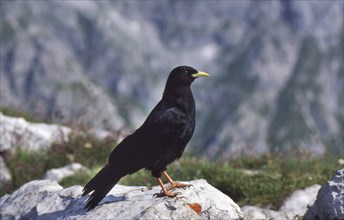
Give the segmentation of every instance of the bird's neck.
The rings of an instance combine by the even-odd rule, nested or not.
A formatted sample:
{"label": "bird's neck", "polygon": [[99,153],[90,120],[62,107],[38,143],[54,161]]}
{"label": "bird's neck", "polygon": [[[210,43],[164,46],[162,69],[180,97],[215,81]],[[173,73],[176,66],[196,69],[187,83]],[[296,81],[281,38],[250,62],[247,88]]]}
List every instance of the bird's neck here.
{"label": "bird's neck", "polygon": [[162,100],[165,102],[170,104],[174,106],[175,104],[185,110],[190,110],[195,108],[195,103],[190,86],[177,86],[172,89],[168,89],[166,88],[163,94]]}

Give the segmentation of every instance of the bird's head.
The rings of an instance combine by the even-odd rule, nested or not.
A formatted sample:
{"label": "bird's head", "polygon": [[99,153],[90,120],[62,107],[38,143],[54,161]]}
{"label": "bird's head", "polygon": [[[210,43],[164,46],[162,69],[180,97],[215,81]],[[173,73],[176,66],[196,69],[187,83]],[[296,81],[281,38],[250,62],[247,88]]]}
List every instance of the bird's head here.
{"label": "bird's head", "polygon": [[167,81],[167,85],[176,86],[190,86],[191,84],[196,78],[201,77],[206,77],[210,76],[206,73],[201,71],[197,71],[197,70],[191,67],[187,66],[178,66],[172,70],[169,76]]}

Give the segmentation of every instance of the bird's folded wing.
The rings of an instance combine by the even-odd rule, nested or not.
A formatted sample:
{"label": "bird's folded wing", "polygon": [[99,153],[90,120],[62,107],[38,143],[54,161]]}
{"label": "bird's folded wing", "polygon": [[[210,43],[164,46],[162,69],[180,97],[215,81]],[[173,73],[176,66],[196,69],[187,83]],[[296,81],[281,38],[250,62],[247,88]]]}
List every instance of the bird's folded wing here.
{"label": "bird's folded wing", "polygon": [[132,134],[125,138],[114,150],[111,154],[109,159],[109,163],[119,164],[128,162],[128,160],[136,160],[143,163],[150,158],[154,158],[167,148],[175,144],[175,143],[183,133],[186,126],[186,117],[182,110],[176,107],[163,110],[154,109],[142,126]]}
{"label": "bird's folded wing", "polygon": [[147,132],[153,132],[155,133],[155,137],[161,137],[170,139],[171,138],[178,138],[174,135],[177,135],[179,133],[185,128],[186,124],[186,116],[182,110],[181,109],[177,107],[173,107],[166,110],[157,111],[152,113],[148,118],[146,122],[143,124],[142,129],[143,129]]}

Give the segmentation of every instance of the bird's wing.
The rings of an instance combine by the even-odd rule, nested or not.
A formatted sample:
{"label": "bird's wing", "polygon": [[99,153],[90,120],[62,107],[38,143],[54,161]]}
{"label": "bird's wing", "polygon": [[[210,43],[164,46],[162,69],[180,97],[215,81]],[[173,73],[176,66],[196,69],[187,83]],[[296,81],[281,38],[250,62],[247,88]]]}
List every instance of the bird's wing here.
{"label": "bird's wing", "polygon": [[151,113],[142,127],[145,133],[149,133],[153,134],[155,140],[165,139],[167,141],[172,139],[177,139],[186,126],[186,116],[184,112],[180,108],[176,107],[172,107],[165,110],[161,110],[157,109]]}
{"label": "bird's wing", "polygon": [[114,164],[134,164],[143,168],[150,159],[154,159],[166,149],[175,144],[176,142],[182,134],[186,126],[186,116],[182,110],[176,107],[165,109],[161,109],[158,105],[151,113],[141,127],[132,134],[127,137],[114,149],[109,158],[109,163]]}

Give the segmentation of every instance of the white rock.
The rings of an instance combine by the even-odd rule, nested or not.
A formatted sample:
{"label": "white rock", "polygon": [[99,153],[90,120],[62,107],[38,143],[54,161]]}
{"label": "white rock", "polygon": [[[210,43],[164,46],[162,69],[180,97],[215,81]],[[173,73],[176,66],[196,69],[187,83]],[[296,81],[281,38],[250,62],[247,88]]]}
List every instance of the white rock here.
{"label": "white rock", "polygon": [[254,219],[256,220],[261,219],[279,219],[281,216],[281,214],[277,211],[272,210],[258,207],[254,206],[242,206],[241,209],[245,216],[245,219],[249,220]]}
{"label": "white rock", "polygon": [[298,190],[294,192],[287,198],[285,200],[283,204],[279,210],[287,219],[295,219],[296,216],[302,217],[306,212],[309,206],[313,205],[314,201],[315,203],[316,196],[321,186],[317,184],[306,188],[302,190]]}
{"label": "white rock", "polygon": [[23,217],[29,213],[33,208],[37,206],[38,201],[42,201],[42,199],[51,197],[51,195],[63,189],[61,186],[54,182],[46,180],[39,181],[34,181],[27,183],[22,186],[16,191],[10,195],[6,195],[0,198],[0,219],[19,219]]}
{"label": "white rock", "polygon": [[[0,111],[0,133],[1,137],[0,142],[0,151],[11,150],[11,151],[16,150],[16,148],[24,149],[30,151],[35,151],[49,149],[52,143],[59,143],[67,141],[72,131],[72,129],[68,127],[60,125],[53,124],[37,123],[27,122],[24,118],[20,118],[12,117],[4,115]],[[91,129],[89,132],[93,134],[96,138],[100,139],[104,139],[113,135],[112,133],[106,130],[102,129]],[[87,134],[82,132],[78,131],[80,135]]]}
{"label": "white rock", "polygon": [[[194,185],[186,189],[176,189],[181,193],[179,198],[157,198],[153,197],[153,193],[160,193],[160,186],[151,187],[153,188],[116,185],[94,210],[87,212],[83,209],[87,196],[83,197],[79,197],[82,190],[82,186],[75,186],[64,189],[55,182],[45,180],[29,182],[10,195],[6,195],[0,199],[0,209],[1,207],[0,219],[19,219],[23,218],[32,219],[63,219],[67,220],[72,219],[78,220],[79,219],[242,219],[243,215],[238,205],[233,202],[230,198],[210,185],[204,180],[198,180],[187,182]],[[197,203],[201,208],[199,213],[190,208],[189,204]]]}
{"label": "white rock", "polygon": [[279,210],[273,210],[266,208],[261,208],[254,206],[245,206],[241,207],[241,209],[247,219],[294,219],[301,218],[306,212],[308,207],[314,203],[317,193],[320,188],[320,185],[313,185],[302,190],[298,190],[294,192],[287,198],[285,200]]}
{"label": "white rock", "polygon": [[329,220],[336,219],[344,219],[344,168],[337,171],[335,175],[325,184],[322,186],[317,195],[315,203],[310,207],[305,216],[305,220],[320,219],[325,219]]}
{"label": "white rock", "polygon": [[22,118],[9,117],[4,115],[0,112],[0,133],[1,137],[0,142],[0,151],[9,150],[13,150],[17,147],[30,151],[36,151],[46,149],[50,147],[53,142],[66,141],[68,140],[68,135],[71,131],[71,129],[67,127],[58,125],[50,125],[43,123],[31,123]]}
{"label": "white rock", "polygon": [[2,188],[5,183],[11,181],[12,178],[11,177],[9,170],[8,170],[4,160],[3,157],[0,156],[0,187]]}
{"label": "white rock", "polygon": [[72,175],[76,172],[82,170],[86,170],[87,168],[78,163],[73,163],[63,167],[49,170],[46,173],[43,179],[51,180],[52,181],[59,182],[64,178]]}

